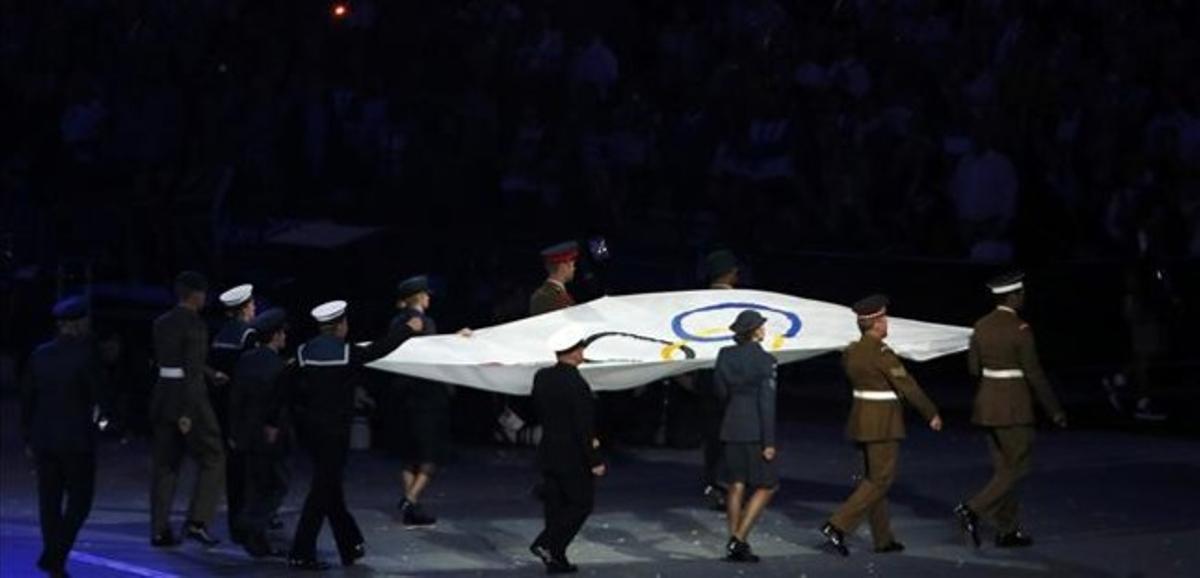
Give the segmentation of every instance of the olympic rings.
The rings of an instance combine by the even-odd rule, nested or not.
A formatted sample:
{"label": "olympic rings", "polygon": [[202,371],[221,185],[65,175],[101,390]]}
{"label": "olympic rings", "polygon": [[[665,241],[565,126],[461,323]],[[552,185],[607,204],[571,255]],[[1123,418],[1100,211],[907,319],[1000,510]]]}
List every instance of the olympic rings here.
{"label": "olympic rings", "polygon": [[753,309],[773,313],[784,316],[789,322],[789,328],[776,339],[776,348],[781,345],[782,339],[792,338],[799,334],[803,325],[799,316],[792,312],[774,308],[754,303],[736,302],[730,302],[711,305],[683,312],[675,316],[672,321],[672,329],[676,336],[685,341],[703,342],[712,343],[726,341],[731,337],[724,331],[717,329],[722,335],[713,335],[714,329],[702,330],[699,335],[692,334],[683,327],[683,320],[693,314],[726,309]]}

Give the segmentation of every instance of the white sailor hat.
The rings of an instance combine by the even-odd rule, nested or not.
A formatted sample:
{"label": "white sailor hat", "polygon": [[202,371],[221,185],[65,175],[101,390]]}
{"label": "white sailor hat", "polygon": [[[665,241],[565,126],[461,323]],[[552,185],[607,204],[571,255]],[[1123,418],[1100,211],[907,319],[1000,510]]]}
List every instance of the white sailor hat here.
{"label": "white sailor hat", "polygon": [[556,353],[564,353],[587,345],[586,340],[589,335],[588,329],[581,325],[572,323],[561,328],[552,333],[546,342],[548,349]]}
{"label": "white sailor hat", "polygon": [[249,284],[242,284],[229,289],[219,295],[219,299],[224,306],[230,308],[237,307],[245,303],[251,299],[253,294],[253,285]]}
{"label": "white sailor hat", "polygon": [[321,304],[311,310],[311,316],[319,323],[328,323],[337,320],[343,316],[348,305],[346,301],[342,300],[336,300]]}
{"label": "white sailor hat", "polygon": [[1011,293],[1023,289],[1024,272],[1010,272],[992,279],[987,285],[991,293],[995,295],[1001,295]]}

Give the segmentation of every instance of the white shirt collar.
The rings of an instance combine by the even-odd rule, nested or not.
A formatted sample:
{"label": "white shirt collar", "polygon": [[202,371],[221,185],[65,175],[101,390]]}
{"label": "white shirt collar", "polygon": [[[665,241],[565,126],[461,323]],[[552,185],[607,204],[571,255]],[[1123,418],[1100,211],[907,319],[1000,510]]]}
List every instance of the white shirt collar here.
{"label": "white shirt collar", "polygon": [[999,305],[998,307],[997,305],[997,310],[1005,311],[1010,313],[1015,314],[1017,313],[1015,309],[1014,308],[1003,305]]}
{"label": "white shirt collar", "polygon": [[566,289],[565,284],[555,279],[547,278],[546,282],[550,284],[554,285],[564,290]]}

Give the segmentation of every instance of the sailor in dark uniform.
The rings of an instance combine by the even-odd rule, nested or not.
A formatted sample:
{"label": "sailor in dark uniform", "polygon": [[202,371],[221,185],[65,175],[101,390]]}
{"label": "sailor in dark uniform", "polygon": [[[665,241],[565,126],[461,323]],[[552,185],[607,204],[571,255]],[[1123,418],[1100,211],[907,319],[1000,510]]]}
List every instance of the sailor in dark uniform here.
{"label": "sailor in dark uniform", "polygon": [[567,560],[566,550],[592,511],[594,502],[594,478],[606,475],[606,468],[599,455],[599,441],[596,435],[594,401],[591,389],[577,367],[583,362],[587,334],[580,326],[570,325],[554,333],[548,341],[549,348],[556,353],[556,365],[538,370],[534,377],[531,396],[537,415],[543,426],[543,434],[538,449],[538,463],[543,479],[540,493],[544,504],[545,527],[530,547],[531,552],[542,560],[549,574],[573,573],[578,569]]}
{"label": "sailor in dark uniform", "polygon": [[423,328],[421,317],[415,317],[368,346],[353,345],[346,340],[349,328],[345,313],[348,304],[344,301],[332,301],[314,308],[311,313],[320,328],[320,334],[299,347],[297,352],[298,378],[293,394],[299,435],[313,462],[313,475],[289,556],[289,564],[294,568],[314,570],[327,569],[328,565],[316,558],[316,541],[324,520],[329,519],[343,566],[350,566],[365,555],[364,539],[353,517],[346,507],[343,489],[343,472],[349,447],[350,425],[355,403],[355,381],[363,365],[388,354]]}
{"label": "sailor in dark uniform", "polygon": [[[736,343],[719,351],[714,370],[714,386],[718,396],[726,401],[720,436],[724,448],[722,458],[728,490],[727,503],[728,524],[731,536],[726,547],[726,559],[736,562],[758,562],[747,541],[748,535],[777,490],[779,482],[774,463],[777,454],[775,436],[776,378],[776,359],[760,346],[765,336],[766,319],[755,310],[744,310],[738,316],[730,328]],[[747,490],[752,492],[747,500]]]}
{"label": "sailor in dark uniform", "polygon": [[252,326],[259,338],[260,345],[243,354],[235,367],[229,395],[230,437],[244,458],[244,475],[241,481],[243,500],[241,509],[236,513],[236,530],[243,538],[243,546],[252,557],[283,556],[283,551],[272,547],[265,533],[271,526],[272,517],[286,495],[288,478],[285,461],[288,444],[289,426],[288,413],[284,405],[285,386],[289,365],[281,354],[287,339],[286,313],[276,307],[265,312],[253,320]]}
{"label": "sailor in dark uniform", "polygon": [[255,344],[256,327],[250,322],[255,318],[256,310],[252,285],[245,284],[230,288],[218,297],[224,307],[227,319],[213,339],[210,353],[214,369],[229,373],[245,351],[251,349]]}
{"label": "sailor in dark uniform", "polygon": [[102,372],[96,349],[88,337],[88,307],[83,299],[76,297],[59,301],[52,310],[58,327],[58,336],[40,346],[31,355],[22,380],[21,425],[27,447],[36,463],[38,483],[39,511],[43,548],[37,566],[52,576],[66,576],[65,564],[80,529],[90,513],[94,494],[96,430],[95,416],[100,416]]}
{"label": "sailor in dark uniform", "polygon": [[209,547],[220,542],[211,535],[208,528],[216,512],[224,485],[225,459],[220,428],[208,396],[206,378],[220,386],[229,380],[227,375],[206,365],[208,349],[208,330],[199,313],[206,304],[207,280],[196,272],[183,272],[176,278],[175,287],[178,305],[155,320],[153,330],[154,345],[159,377],[151,402],[151,418],[153,426],[152,457],[151,540],[152,546],[163,547],[179,544],[170,529],[170,516],[182,459],[185,453],[198,462],[198,472],[183,534]]}
{"label": "sailor in dark uniform", "polygon": [[[402,398],[405,433],[402,454],[405,464],[401,473],[404,495],[399,507],[402,513],[404,524],[410,526],[426,526],[436,523],[436,517],[430,514],[422,507],[421,496],[428,486],[439,464],[444,460],[450,435],[450,405],[453,387],[446,384],[404,376],[396,376],[393,383]],[[397,306],[399,311],[392,321],[392,328],[397,328],[418,316],[424,325],[421,335],[437,334],[436,324],[427,312],[431,302],[431,292],[427,275],[420,275],[402,281],[398,286]],[[469,330],[463,329],[459,335],[469,335]]]}
{"label": "sailor in dark uniform", "polygon": [[[255,345],[255,329],[250,323],[256,313],[252,285],[243,283],[222,293],[218,298],[225,309],[226,320],[211,342],[209,365],[214,369],[228,375],[232,375],[236,363],[243,353]],[[243,506],[244,460],[242,453],[233,441],[228,414],[230,386],[226,384],[213,387],[210,391],[211,402],[222,431],[226,454],[226,490],[228,521],[231,539],[236,543],[242,543],[242,536],[238,530],[237,517]]]}

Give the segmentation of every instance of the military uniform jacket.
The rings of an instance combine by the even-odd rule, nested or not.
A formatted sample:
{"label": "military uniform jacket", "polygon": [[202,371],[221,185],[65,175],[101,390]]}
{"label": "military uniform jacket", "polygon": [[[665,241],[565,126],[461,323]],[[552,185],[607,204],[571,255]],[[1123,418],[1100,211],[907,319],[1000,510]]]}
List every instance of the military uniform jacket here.
{"label": "military uniform jacket", "polygon": [[602,463],[598,452],[592,443],[595,438],[594,401],[590,387],[577,368],[567,364],[560,363],[553,366],[541,369],[534,376],[532,392],[532,402],[543,429],[543,435],[538,447],[538,462],[541,470],[570,475],[588,475],[591,468]]}
{"label": "military uniform jacket", "polygon": [[297,351],[298,376],[292,394],[292,401],[297,419],[302,427],[321,431],[331,434],[343,434],[353,414],[356,384],[363,365],[388,354],[413,335],[412,330],[403,324],[367,347],[349,343],[331,334],[322,334],[301,345]]}
{"label": "military uniform jacket", "polygon": [[[404,399],[408,409],[444,409],[450,405],[450,386],[440,383],[408,376],[399,375],[393,378],[393,384],[403,390]],[[433,335],[437,333],[436,324],[432,318],[423,312],[409,307],[400,311],[393,319],[390,327],[393,332],[404,325],[414,317],[422,318],[423,326],[422,331],[415,335]]]}
{"label": "military uniform jacket", "polygon": [[208,404],[204,378],[211,371],[206,364],[208,353],[208,330],[202,318],[195,312],[181,306],[177,306],[156,319],[153,325],[153,337],[156,362],[160,368],[182,369],[183,378],[159,376],[151,406],[152,419],[161,422],[175,423],[178,418],[195,413],[197,404]]}
{"label": "military uniform jacket", "polygon": [[[278,353],[269,347],[259,346],[243,354],[235,366],[232,377],[228,410],[230,418],[230,436],[240,451],[263,453],[279,450],[285,445],[284,439],[287,429],[287,412],[284,406],[285,380],[290,377],[287,364]],[[281,429],[280,435],[275,444],[268,444],[263,430],[266,425]]]}
{"label": "military uniform jacket", "polygon": [[21,422],[25,440],[33,450],[41,452],[94,452],[96,430],[93,421],[93,409],[100,404],[102,388],[100,363],[91,341],[81,337],[60,336],[40,346],[32,353],[22,380]]}
{"label": "military uniform jacket", "polygon": [[547,280],[532,294],[530,301],[530,315],[536,315],[569,307],[575,305],[575,301],[563,285]]}
{"label": "military uniform jacket", "polygon": [[1061,413],[1061,407],[1044,374],[1037,355],[1032,328],[1011,309],[998,308],[976,322],[969,346],[968,362],[970,374],[980,379],[971,422],[978,425],[996,427],[1034,424],[1033,399],[1035,395],[1048,415]]}
{"label": "military uniform jacket", "polygon": [[235,366],[246,351],[256,345],[258,332],[240,319],[235,318],[227,321],[213,338],[210,351],[210,364],[212,368],[232,377]]}
{"label": "military uniform jacket", "polygon": [[[860,340],[848,346],[843,353],[843,367],[854,392],[859,392],[853,399],[846,430],[847,436],[854,441],[871,442],[896,440],[905,438],[904,411],[904,401],[912,406],[928,421],[938,414],[938,409],[888,346],[874,336],[864,334]],[[874,397],[885,397],[889,394],[895,394],[896,399],[871,399],[874,391]]]}
{"label": "military uniform jacket", "polygon": [[776,383],[776,360],[756,342],[748,342],[722,348],[718,354],[714,370],[714,387],[718,397],[725,400],[725,410],[720,432],[720,441],[741,443],[760,442],[764,446],[775,446]]}

